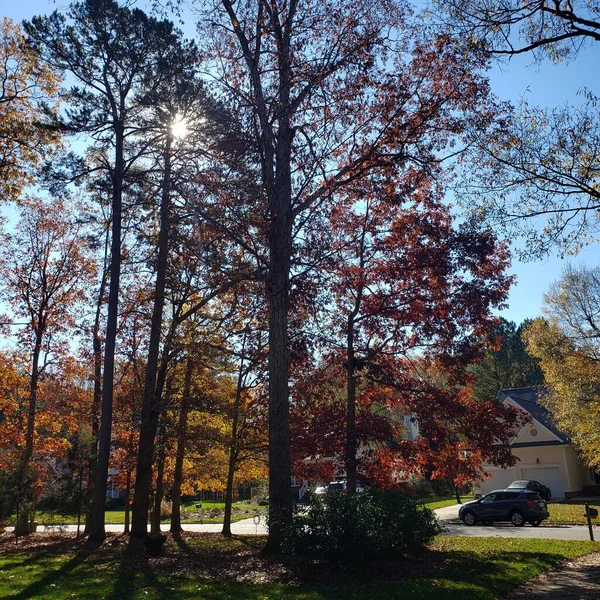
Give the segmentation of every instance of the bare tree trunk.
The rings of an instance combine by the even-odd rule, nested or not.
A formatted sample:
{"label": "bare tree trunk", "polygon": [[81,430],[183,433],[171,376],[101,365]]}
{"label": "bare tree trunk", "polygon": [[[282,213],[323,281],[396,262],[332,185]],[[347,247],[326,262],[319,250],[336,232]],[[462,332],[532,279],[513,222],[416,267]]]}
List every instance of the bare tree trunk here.
{"label": "bare tree trunk", "polygon": [[190,404],[191,382],[193,367],[193,359],[190,353],[187,360],[183,394],[178,424],[178,431],[176,457],[174,472],[174,479],[172,497],[172,510],[170,532],[176,534],[182,532],[181,521],[181,487],[183,475],[183,465],[185,453],[185,443],[187,427],[187,422]]}
{"label": "bare tree trunk", "polygon": [[284,218],[278,217],[271,224],[270,274],[268,290],[269,300],[269,437],[269,533],[265,552],[274,553],[279,551],[286,531],[292,520],[290,443],[289,420],[289,385],[288,381],[289,363],[288,338],[289,278],[291,247],[291,224],[287,224],[284,230]]}
{"label": "bare tree trunk", "polygon": [[157,470],[156,486],[154,498],[154,509],[152,514],[151,529],[151,533],[160,533],[161,529],[161,506],[164,495],[164,474],[165,452],[165,435],[164,416],[163,419],[163,423],[160,429],[158,445]]}
{"label": "bare tree trunk", "polygon": [[[347,421],[345,459],[345,466],[347,481],[347,493],[351,495],[356,493],[357,471],[357,445],[356,422],[356,354],[354,341],[355,337],[355,325],[356,319],[360,312],[363,295],[364,285],[364,280],[358,289],[352,310],[347,319]],[[360,237],[359,256],[359,272],[361,277],[365,269],[365,242],[369,216],[369,203],[367,202],[363,226]]]}
{"label": "bare tree trunk", "polygon": [[227,537],[231,537],[231,519],[233,496],[233,488],[234,478],[238,454],[238,431],[242,391],[244,376],[245,347],[247,334],[245,333],[243,338],[235,400],[234,405],[231,436],[230,440],[228,472],[226,488],[224,518],[222,534]]}
{"label": "bare tree trunk", "polygon": [[126,476],[125,502],[124,532],[124,534],[128,534],[130,531],[130,504],[131,486],[132,474],[131,469],[128,468]]}
{"label": "bare tree trunk", "polygon": [[30,523],[33,515],[34,477],[30,467],[34,446],[35,420],[37,405],[37,394],[39,378],[39,362],[42,344],[43,330],[43,316],[39,314],[37,328],[35,332],[36,338],[32,356],[32,363],[30,377],[30,386],[26,428],[25,445],[19,469],[19,515],[15,529],[15,536],[21,536],[31,533]]}
{"label": "bare tree trunk", "polygon": [[131,535],[135,538],[142,538],[146,536],[149,510],[152,475],[152,467],[156,430],[158,422],[158,406],[160,397],[157,393],[157,375],[165,296],[166,275],[168,259],[170,216],[171,147],[172,135],[170,127],[167,134],[164,156],[164,170],[160,211],[160,222],[158,246],[157,269],[154,300],[143,401],[135,488],[134,495],[132,529]]}
{"label": "bare tree trunk", "polygon": [[98,450],[99,419],[102,402],[102,341],[100,333],[100,327],[101,311],[104,300],[107,280],[109,271],[106,267],[108,259],[108,233],[105,239],[104,270],[96,303],[96,310],[93,329],[94,386],[93,400],[91,411],[91,436],[88,460],[88,472],[86,516],[84,534],[91,534],[91,520],[92,502],[94,495]]}
{"label": "bare tree trunk", "polygon": [[456,500],[457,504],[462,504],[461,498],[460,495],[460,491],[459,487],[455,485],[454,487]]}
{"label": "bare tree trunk", "polygon": [[116,126],[115,139],[116,140],[112,206],[112,228],[109,297],[107,323],[105,338],[104,365],[102,384],[102,410],[99,435],[98,458],[91,516],[90,540],[99,542],[105,540],[105,510],[111,443],[114,379],[114,369],[118,314],[121,262],[122,208],[122,197],[124,162],[123,148],[124,140],[124,132],[122,123],[118,122]]}
{"label": "bare tree trunk", "polygon": [[347,416],[345,466],[347,481],[347,493],[351,495],[356,493],[357,460],[356,455],[357,450],[356,429],[356,380],[355,371],[356,365],[355,360],[354,339],[353,320],[355,315],[351,314],[348,318],[347,345]]}
{"label": "bare tree trunk", "polygon": [[[279,81],[277,118],[274,124],[264,95],[258,60],[254,55],[239,23],[232,0],[220,0],[228,15],[244,56],[252,83],[258,128],[257,140],[261,154],[263,182],[269,204],[269,262],[266,290],[269,307],[269,355],[268,360],[269,386],[269,532],[265,552],[274,553],[279,551],[286,531],[292,520],[290,439],[289,422],[289,362],[288,339],[289,285],[292,252],[292,229],[293,225],[291,159],[294,130],[291,123],[293,109],[290,101],[292,78],[290,45],[292,18],[280,29],[276,56]],[[272,18],[276,20],[282,15],[277,14]],[[274,11],[278,14],[278,7],[273,6]]]}

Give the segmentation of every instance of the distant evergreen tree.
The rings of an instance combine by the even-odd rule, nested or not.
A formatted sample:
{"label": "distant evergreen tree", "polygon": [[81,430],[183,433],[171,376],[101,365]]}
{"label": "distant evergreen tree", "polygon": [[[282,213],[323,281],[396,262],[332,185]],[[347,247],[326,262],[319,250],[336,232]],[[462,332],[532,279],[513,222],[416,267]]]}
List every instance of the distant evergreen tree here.
{"label": "distant evergreen tree", "polygon": [[473,385],[473,392],[476,398],[487,399],[495,397],[499,389],[544,385],[544,377],[538,360],[529,354],[521,337],[522,332],[529,326],[532,320],[525,320],[519,327],[513,322],[501,318],[494,332],[491,345],[482,361],[471,368],[475,378]]}

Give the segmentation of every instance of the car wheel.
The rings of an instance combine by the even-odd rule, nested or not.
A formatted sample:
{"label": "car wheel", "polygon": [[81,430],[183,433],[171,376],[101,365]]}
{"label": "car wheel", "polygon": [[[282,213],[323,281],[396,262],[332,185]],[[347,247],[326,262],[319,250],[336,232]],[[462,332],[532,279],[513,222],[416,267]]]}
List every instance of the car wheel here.
{"label": "car wheel", "polygon": [[471,511],[465,511],[463,514],[462,518],[463,522],[467,525],[472,526],[476,524],[476,518],[475,514]]}
{"label": "car wheel", "polygon": [[538,520],[536,520],[530,521],[530,524],[535,527],[539,527],[542,522],[542,520],[540,519]]}
{"label": "car wheel", "polygon": [[523,515],[520,511],[516,510],[511,513],[510,517],[511,521],[514,526],[520,527],[525,525],[525,520]]}

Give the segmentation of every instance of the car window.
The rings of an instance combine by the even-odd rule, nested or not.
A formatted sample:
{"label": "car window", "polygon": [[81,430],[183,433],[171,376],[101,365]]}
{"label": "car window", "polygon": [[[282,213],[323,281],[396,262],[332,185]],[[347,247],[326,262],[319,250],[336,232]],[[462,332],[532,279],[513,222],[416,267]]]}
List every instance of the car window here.
{"label": "car window", "polygon": [[504,495],[504,499],[507,500],[512,500],[518,498],[520,494],[517,492],[505,492]]}
{"label": "car window", "polygon": [[536,481],[531,481],[529,486],[528,487],[536,491],[540,490],[542,487],[540,483]]}
{"label": "car window", "polygon": [[496,498],[497,494],[489,494],[483,497],[482,497],[480,501],[482,504],[494,502]]}
{"label": "car window", "polygon": [[526,487],[526,483],[525,482],[517,481],[512,483],[506,488],[509,489],[521,489]]}

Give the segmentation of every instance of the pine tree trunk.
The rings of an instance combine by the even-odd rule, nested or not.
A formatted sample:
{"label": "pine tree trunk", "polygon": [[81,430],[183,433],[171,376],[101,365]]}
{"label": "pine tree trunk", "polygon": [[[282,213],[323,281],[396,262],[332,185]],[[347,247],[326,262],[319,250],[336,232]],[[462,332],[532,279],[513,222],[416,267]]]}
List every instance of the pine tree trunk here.
{"label": "pine tree trunk", "polygon": [[165,296],[165,291],[169,241],[170,211],[171,150],[172,136],[170,128],[167,134],[164,156],[164,168],[160,212],[160,222],[158,246],[157,269],[154,300],[143,401],[133,507],[132,530],[130,535],[139,539],[146,536],[150,503],[150,496],[152,477],[152,465],[159,408],[158,407],[160,397],[157,393],[157,375]]}
{"label": "pine tree trunk", "polygon": [[100,423],[97,468],[91,515],[90,540],[100,542],[105,539],[105,514],[107,486],[111,444],[116,337],[117,333],[121,261],[122,209],[122,197],[124,162],[123,150],[124,138],[123,125],[119,124],[115,133],[116,142],[112,205],[112,230],[109,292],[107,323],[105,336],[104,367],[102,382],[102,410]]}
{"label": "pine tree trunk", "polygon": [[182,531],[181,522],[181,488],[183,476],[183,465],[185,453],[185,445],[187,426],[187,421],[190,403],[191,381],[193,369],[193,359],[190,353],[187,360],[183,392],[178,425],[178,434],[176,456],[174,471],[174,479],[172,497],[172,509],[170,529],[171,533],[177,534]]}
{"label": "pine tree trunk", "polygon": [[164,494],[164,474],[165,452],[165,441],[164,420],[159,436],[159,444],[157,462],[157,469],[156,486],[154,498],[154,507],[152,515],[151,528],[151,533],[160,533],[161,529],[161,507]]}
{"label": "pine tree trunk", "polygon": [[[91,413],[91,437],[88,460],[88,471],[86,515],[84,534],[88,535],[91,531],[91,515],[94,496],[98,449],[99,418],[102,401],[102,341],[100,333],[100,324],[101,312],[106,286],[108,272],[105,268],[101,282],[96,303],[96,311],[93,329],[94,384],[94,389]],[[107,258],[108,240],[106,240],[105,251],[105,267]]]}

